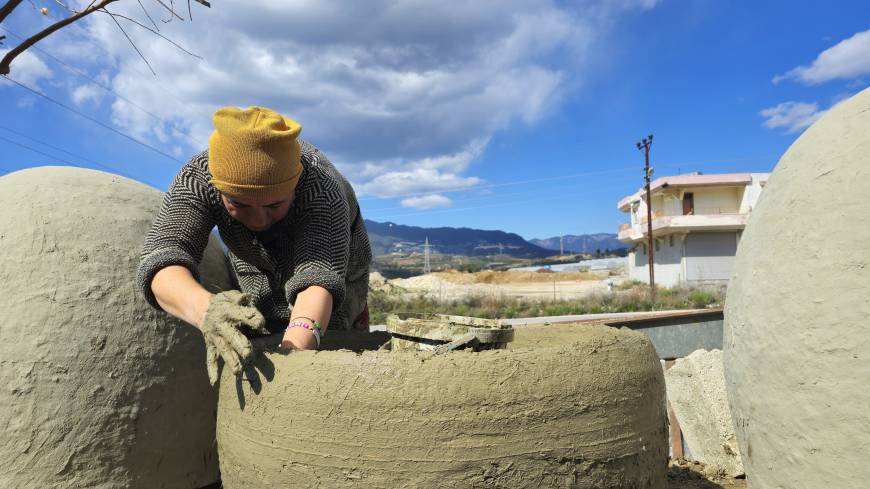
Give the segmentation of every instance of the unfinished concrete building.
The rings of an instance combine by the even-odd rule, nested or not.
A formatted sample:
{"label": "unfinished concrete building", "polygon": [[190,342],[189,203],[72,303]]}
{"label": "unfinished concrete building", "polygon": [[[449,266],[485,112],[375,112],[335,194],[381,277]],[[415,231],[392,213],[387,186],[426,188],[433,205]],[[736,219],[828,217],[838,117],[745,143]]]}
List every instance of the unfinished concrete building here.
{"label": "unfinished concrete building", "polygon": [[[742,232],[768,178],[768,173],[695,174],[660,177],[651,183],[651,205],[655,279],[657,284],[670,287],[683,285],[726,284],[730,276],[735,254]],[[630,278],[645,282],[649,282],[648,255],[648,227],[645,188],[620,200],[617,207],[630,215],[630,222],[620,225],[618,238],[629,245],[628,267]]]}

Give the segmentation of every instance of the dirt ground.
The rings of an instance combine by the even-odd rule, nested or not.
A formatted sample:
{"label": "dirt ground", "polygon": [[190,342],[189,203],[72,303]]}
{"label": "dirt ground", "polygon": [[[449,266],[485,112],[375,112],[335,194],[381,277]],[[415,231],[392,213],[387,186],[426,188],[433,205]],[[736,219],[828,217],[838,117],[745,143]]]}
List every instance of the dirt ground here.
{"label": "dirt ground", "polygon": [[607,277],[607,273],[581,272],[533,272],[511,271],[507,272],[491,271],[485,271],[469,273],[451,271],[453,272],[435,272],[431,274],[452,283],[461,284],[481,284],[485,283],[494,284],[546,283],[552,283],[556,277],[559,281],[573,281],[600,280]]}
{"label": "dirt ground", "polygon": [[[458,299],[469,296],[493,296],[530,299],[554,300],[579,299],[595,293],[607,292],[607,275],[602,273],[576,272],[545,273],[525,272],[484,272],[472,273],[450,272],[438,272],[404,279],[393,279],[388,283],[414,294],[425,293],[442,300]],[[624,281],[624,277],[613,277],[614,284]]]}
{"label": "dirt ground", "polygon": [[720,476],[716,468],[706,466],[697,462],[682,460],[670,461],[668,472],[668,489],[747,489],[746,479],[742,478],[738,479]]}
{"label": "dirt ground", "polygon": [[[685,460],[679,460],[677,461],[671,461],[668,470],[668,484],[667,489],[747,489],[746,479],[723,478],[717,477],[714,473],[715,471],[710,469],[699,463]],[[217,483],[200,489],[221,489],[221,484]],[[709,477],[705,471],[710,473]]]}

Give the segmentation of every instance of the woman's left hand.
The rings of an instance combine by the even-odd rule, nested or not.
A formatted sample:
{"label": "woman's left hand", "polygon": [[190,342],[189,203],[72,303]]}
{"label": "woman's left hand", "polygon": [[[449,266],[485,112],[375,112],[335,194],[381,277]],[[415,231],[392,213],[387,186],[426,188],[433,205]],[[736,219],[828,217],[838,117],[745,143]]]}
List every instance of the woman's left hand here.
{"label": "woman's left hand", "polygon": [[285,349],[312,350],[317,348],[317,342],[313,333],[305,328],[297,327],[286,329],[280,346]]}

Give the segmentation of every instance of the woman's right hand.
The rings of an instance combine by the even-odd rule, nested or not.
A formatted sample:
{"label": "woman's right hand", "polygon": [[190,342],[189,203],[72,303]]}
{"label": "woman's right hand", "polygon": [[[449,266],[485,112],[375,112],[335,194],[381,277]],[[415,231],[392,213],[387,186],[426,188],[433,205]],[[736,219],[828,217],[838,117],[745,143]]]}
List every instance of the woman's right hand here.
{"label": "woman's right hand", "polygon": [[238,328],[243,327],[256,331],[263,330],[266,321],[263,316],[252,304],[249,296],[236,290],[232,290],[215,294],[210,301],[201,328],[206,346],[206,366],[211,385],[215,385],[219,377],[218,357],[222,358],[225,364],[237,375],[241,374],[243,366],[251,362],[254,357],[254,351],[250,341]]}

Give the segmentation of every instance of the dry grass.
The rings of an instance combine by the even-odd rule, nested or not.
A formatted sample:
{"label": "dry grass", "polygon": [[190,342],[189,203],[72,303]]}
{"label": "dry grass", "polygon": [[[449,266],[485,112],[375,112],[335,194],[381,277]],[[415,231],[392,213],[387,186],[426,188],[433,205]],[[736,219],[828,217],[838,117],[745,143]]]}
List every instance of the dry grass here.
{"label": "dry grass", "polygon": [[722,290],[710,289],[677,288],[671,289],[659,288],[655,304],[651,303],[647,286],[633,286],[610,293],[597,293],[578,300],[531,300],[492,295],[474,295],[452,300],[440,300],[435,296],[424,293],[414,295],[402,290],[370,290],[369,307],[373,324],[384,324],[387,314],[450,314],[488,318],[509,318],[648,311],[704,308],[722,304],[724,297]]}
{"label": "dry grass", "polygon": [[445,281],[457,284],[508,284],[531,283],[550,283],[554,281],[578,281],[601,280],[607,277],[607,273],[583,272],[561,272],[557,273],[484,271],[478,272],[466,272],[450,271],[448,272],[436,272],[432,274]]}

